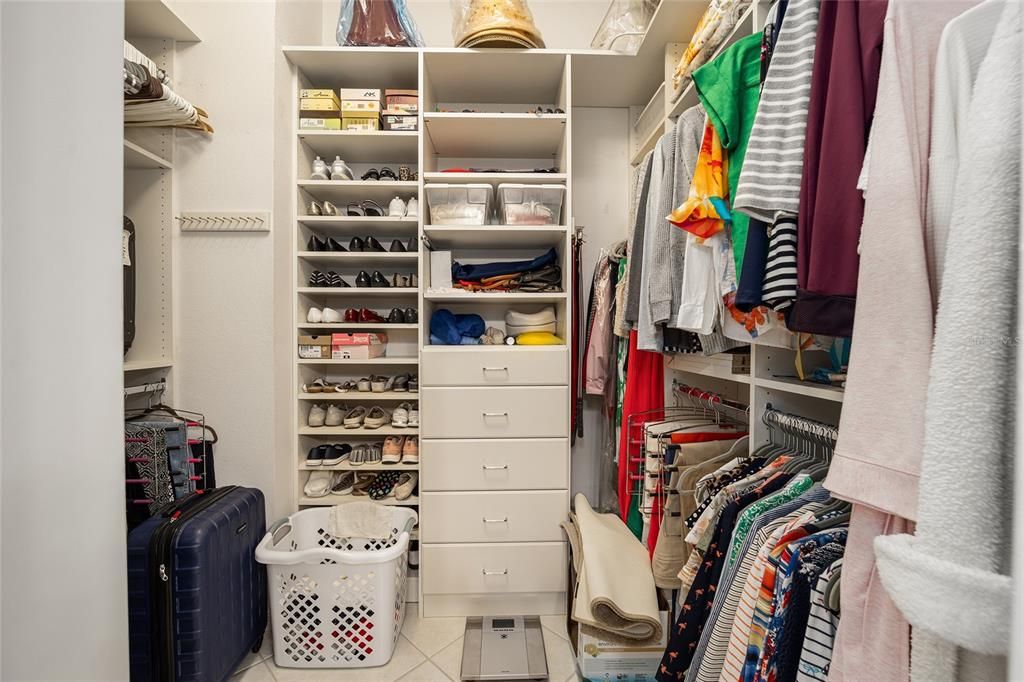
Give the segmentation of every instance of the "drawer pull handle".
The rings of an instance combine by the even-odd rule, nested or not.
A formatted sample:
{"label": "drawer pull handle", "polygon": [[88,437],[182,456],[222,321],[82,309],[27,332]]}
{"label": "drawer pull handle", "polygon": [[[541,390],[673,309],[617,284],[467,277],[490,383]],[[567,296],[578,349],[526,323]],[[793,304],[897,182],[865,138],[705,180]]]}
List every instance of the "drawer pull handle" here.
{"label": "drawer pull handle", "polygon": [[484,418],[493,417],[501,417],[506,418],[509,416],[509,412],[483,412],[482,415]]}
{"label": "drawer pull handle", "polygon": [[501,571],[489,571],[486,569],[482,569],[482,574],[485,576],[504,575],[508,575],[508,570],[507,568]]}
{"label": "drawer pull handle", "polygon": [[493,371],[496,372],[508,372],[508,367],[489,367],[485,366],[481,368],[483,372]]}
{"label": "drawer pull handle", "polygon": [[497,519],[489,519],[485,517],[481,520],[485,523],[508,523],[508,517]]}
{"label": "drawer pull handle", "polygon": [[509,464],[505,464],[503,465],[482,465],[482,469],[486,471],[489,470],[509,470]]}

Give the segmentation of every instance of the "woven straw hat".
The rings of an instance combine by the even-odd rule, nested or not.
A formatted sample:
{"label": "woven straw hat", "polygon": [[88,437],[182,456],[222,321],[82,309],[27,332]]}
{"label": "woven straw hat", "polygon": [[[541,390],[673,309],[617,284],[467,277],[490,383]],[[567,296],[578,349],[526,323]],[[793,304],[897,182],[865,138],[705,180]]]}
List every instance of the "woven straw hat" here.
{"label": "woven straw hat", "polygon": [[458,47],[543,47],[544,43],[533,21],[532,15],[525,0],[470,0],[463,23],[463,31],[457,42]]}

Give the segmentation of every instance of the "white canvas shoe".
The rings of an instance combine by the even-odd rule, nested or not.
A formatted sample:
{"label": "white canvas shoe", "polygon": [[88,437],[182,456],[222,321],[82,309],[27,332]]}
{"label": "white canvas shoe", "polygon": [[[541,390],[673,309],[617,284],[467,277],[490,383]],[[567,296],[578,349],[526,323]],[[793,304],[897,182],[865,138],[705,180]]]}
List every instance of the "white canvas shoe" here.
{"label": "white canvas shoe", "polygon": [[418,200],[414,197],[409,200],[409,201],[406,207],[406,217],[411,218],[418,218]]}
{"label": "white canvas shoe", "polygon": [[324,425],[330,427],[341,426],[343,419],[343,412],[338,406],[331,404],[327,410]]}
{"label": "white canvas shoe", "polygon": [[322,159],[321,157],[317,156],[312,163],[311,179],[318,180],[329,180],[330,171],[326,163]]}
{"label": "white canvas shoe", "polygon": [[321,309],[315,307],[311,307],[307,314],[307,322],[313,324],[317,324],[323,322],[323,314]]}
{"label": "white canvas shoe", "polygon": [[388,216],[400,218],[405,216],[406,212],[406,205],[403,200],[396,196],[396,197],[392,199],[389,205]]}
{"label": "white canvas shoe", "polygon": [[337,323],[342,322],[344,318],[342,313],[330,307],[325,307],[322,312],[322,321],[325,323]]}

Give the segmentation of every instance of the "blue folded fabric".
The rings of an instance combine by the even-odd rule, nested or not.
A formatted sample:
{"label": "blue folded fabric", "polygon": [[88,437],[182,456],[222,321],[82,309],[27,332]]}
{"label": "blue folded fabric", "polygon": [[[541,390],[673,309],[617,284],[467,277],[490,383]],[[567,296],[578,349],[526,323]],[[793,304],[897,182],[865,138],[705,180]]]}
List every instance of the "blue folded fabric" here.
{"label": "blue folded fabric", "polygon": [[[457,345],[479,345],[481,342],[479,337],[463,336]],[[432,334],[430,336],[430,345],[456,345],[447,342],[444,340]]]}
{"label": "blue folded fabric", "polygon": [[469,337],[477,339],[485,332],[486,325],[482,317],[476,314],[461,314],[457,315],[446,309],[439,309],[432,314],[430,322],[430,333],[433,341],[433,337],[437,337],[442,345],[461,345],[463,337]]}
{"label": "blue folded fabric", "polygon": [[555,263],[558,257],[557,251],[553,247],[547,252],[529,261],[500,262],[464,265],[453,261],[452,268],[453,281],[479,281],[486,278],[522,272],[534,271]]}

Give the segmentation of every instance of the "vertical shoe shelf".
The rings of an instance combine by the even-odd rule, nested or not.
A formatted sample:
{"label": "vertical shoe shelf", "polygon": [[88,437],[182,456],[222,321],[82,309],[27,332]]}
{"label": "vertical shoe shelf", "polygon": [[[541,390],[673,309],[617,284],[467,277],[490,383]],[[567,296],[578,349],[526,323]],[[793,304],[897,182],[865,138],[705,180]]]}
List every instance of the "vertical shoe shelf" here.
{"label": "vertical shoe shelf", "polygon": [[[423,206],[425,260],[431,250],[448,250],[459,263],[531,259],[555,247],[563,273],[562,291],[546,293],[469,292],[431,287],[429,267],[424,267],[421,335],[423,364],[422,383],[421,573],[422,613],[427,616],[521,613],[564,614],[568,555],[560,525],[569,510],[570,356],[568,346],[455,346],[430,344],[429,319],[438,309],[480,314],[489,325],[505,330],[505,311],[535,312],[550,305],[556,309],[558,336],[568,340],[571,316],[569,292],[571,265],[571,85],[569,57],[563,54],[520,52],[423,51],[422,124],[424,199],[433,183],[492,185],[496,207],[498,184],[560,184],[565,187],[560,223],[553,225],[495,225],[496,217],[479,226],[445,224]],[[477,172],[444,172],[450,168],[481,169]],[[567,113],[533,113],[538,107]]]}
{"label": "vertical shoe shelf", "polygon": [[[346,308],[372,309],[386,319],[391,308],[418,308],[418,287],[355,287],[357,273],[378,270],[390,281],[394,273],[421,278],[418,217],[309,216],[310,201],[331,201],[344,215],[346,204],[374,200],[387,211],[389,203],[396,195],[406,202],[415,196],[422,207],[420,182],[359,180],[368,169],[388,166],[398,175],[399,165],[419,170],[419,132],[377,131],[312,131],[299,129],[299,90],[303,88],[390,88],[419,89],[419,56],[416,50],[321,48],[286,48],[284,52],[295,68],[292,135],[295,141],[294,298],[294,337],[297,344],[290,347],[295,395],[295,451],[289,455],[294,466],[294,506],[338,505],[370,498],[350,495],[305,496],[304,485],[311,471],[350,470],[356,472],[419,471],[419,464],[375,465],[343,463],[335,466],[308,466],[305,462],[307,451],[316,445],[335,443],[365,444],[380,443],[389,435],[417,436],[419,428],[385,426],[378,429],[308,426],[308,414],[313,405],[336,405],[344,411],[356,406],[379,406],[391,412],[404,400],[418,406],[421,393],[389,392],[304,393],[301,386],[321,376],[336,382],[355,381],[372,375],[419,374],[419,323],[307,323],[308,309],[330,307],[344,315]],[[298,336],[367,331],[388,333],[387,355],[370,360],[311,360],[297,358]],[[313,235],[323,238],[332,237],[348,248],[351,237],[375,237],[387,250],[395,238],[405,243],[415,237],[415,252],[312,252],[307,245]],[[312,180],[311,165],[317,155],[329,165],[339,155],[353,171],[353,180]],[[310,287],[309,277],[314,270],[338,273],[350,287]],[[382,503],[419,507],[417,494],[403,501],[388,496]]]}

